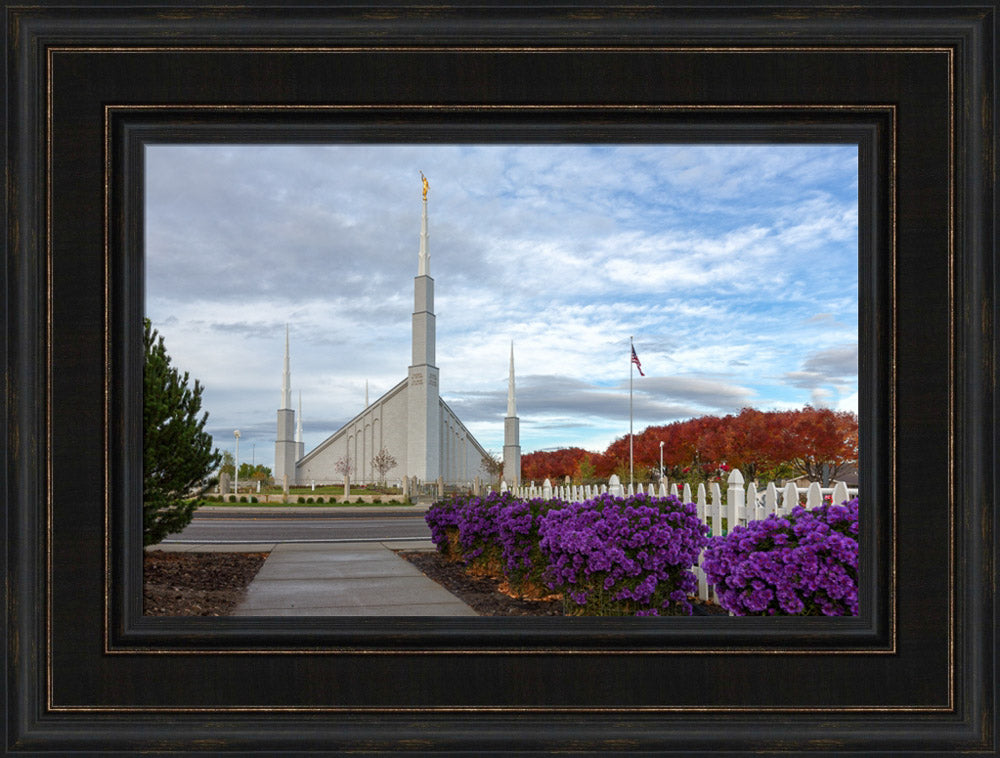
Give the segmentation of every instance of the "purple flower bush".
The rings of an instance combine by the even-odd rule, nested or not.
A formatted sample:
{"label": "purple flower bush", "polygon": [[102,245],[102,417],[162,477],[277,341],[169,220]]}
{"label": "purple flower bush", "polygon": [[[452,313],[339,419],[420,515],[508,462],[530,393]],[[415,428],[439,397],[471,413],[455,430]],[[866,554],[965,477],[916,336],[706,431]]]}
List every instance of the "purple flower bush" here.
{"label": "purple flower bush", "polygon": [[464,563],[505,575],[514,584],[528,581],[530,577],[538,582],[543,567],[540,563],[542,557],[538,549],[538,527],[540,515],[551,509],[566,505],[559,499],[523,501],[507,493],[492,492],[485,497],[458,495],[436,503],[424,514],[431,531],[431,537],[440,552]]}
{"label": "purple flower bush", "polygon": [[624,499],[603,494],[591,500],[548,511],[541,519],[539,527],[541,553],[547,558],[546,579],[548,586],[576,605],[575,611],[587,615],[658,615],[662,613],[692,613],[688,597],[696,591],[697,581],[691,570],[707,542],[708,527],[698,519],[695,504],[681,502],[676,497],[658,498],[640,494]]}
{"label": "purple flower bush", "polygon": [[714,584],[720,604],[735,615],[818,615],[837,616],[858,614],[858,498],[839,505],[822,505],[809,511],[797,505],[786,518],[775,515],[735,528],[725,536],[713,537],[705,551],[701,564],[709,583]]}
{"label": "purple flower bush", "polygon": [[497,535],[499,511],[512,499],[508,494],[492,493],[486,497],[458,495],[434,504],[424,516],[431,530],[432,539],[440,551],[453,558],[461,560],[466,566],[476,563],[484,567],[499,559],[499,544],[496,539]]}
{"label": "purple flower bush", "polygon": [[[462,496],[453,496],[449,499],[435,502],[425,513],[425,520],[431,532],[431,538],[439,552],[450,558],[459,558],[454,554],[457,548],[458,521],[461,505],[466,498]],[[454,536],[454,541],[450,538]]]}
{"label": "purple flower bush", "polygon": [[542,517],[551,510],[566,507],[566,503],[558,499],[547,500],[537,499],[526,501],[510,497],[509,501],[498,513],[497,538],[500,544],[504,575],[513,588],[523,592],[536,593],[544,587],[543,576],[546,566],[545,558],[540,549],[539,529]]}

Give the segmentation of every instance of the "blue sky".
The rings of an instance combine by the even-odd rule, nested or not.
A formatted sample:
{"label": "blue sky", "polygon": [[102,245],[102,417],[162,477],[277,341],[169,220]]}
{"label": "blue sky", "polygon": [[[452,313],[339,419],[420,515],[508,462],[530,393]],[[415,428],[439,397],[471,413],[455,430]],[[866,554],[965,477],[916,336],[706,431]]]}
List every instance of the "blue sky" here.
{"label": "blue sky", "polygon": [[146,310],[178,368],[203,382],[209,429],[221,449],[233,450],[233,429],[241,429],[240,459],[272,466],[286,323],[290,327],[293,400],[301,392],[306,450],[311,449],[363,408],[366,380],[372,401],[406,377],[421,213],[421,170],[429,179],[430,272],[435,286],[440,393],[487,450],[502,451],[510,342],[514,342],[522,451],[577,446],[598,451],[628,432],[629,338],[632,334],[646,377],[634,376],[634,429],[702,415],[819,405],[857,412],[858,275],[857,262],[857,151],[854,145],[394,145],[204,146],[159,145],[146,147]]}

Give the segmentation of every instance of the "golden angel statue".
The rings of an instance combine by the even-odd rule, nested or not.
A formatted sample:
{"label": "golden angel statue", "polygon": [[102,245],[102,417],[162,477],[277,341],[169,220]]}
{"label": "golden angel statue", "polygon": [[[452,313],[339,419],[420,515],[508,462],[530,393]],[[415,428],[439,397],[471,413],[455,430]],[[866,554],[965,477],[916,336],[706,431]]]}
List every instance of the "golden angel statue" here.
{"label": "golden angel statue", "polygon": [[427,194],[429,186],[429,183],[425,175],[424,175],[422,171],[420,173],[422,181],[423,187],[423,199],[426,200],[427,198]]}

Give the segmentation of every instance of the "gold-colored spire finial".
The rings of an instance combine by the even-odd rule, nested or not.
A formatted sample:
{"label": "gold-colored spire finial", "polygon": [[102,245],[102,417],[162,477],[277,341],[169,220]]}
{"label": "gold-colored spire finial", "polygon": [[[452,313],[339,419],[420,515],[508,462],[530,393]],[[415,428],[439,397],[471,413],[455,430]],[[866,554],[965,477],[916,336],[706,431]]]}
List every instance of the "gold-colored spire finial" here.
{"label": "gold-colored spire finial", "polygon": [[426,202],[429,185],[429,183],[425,175],[424,175],[422,171],[420,173],[422,181],[423,187],[422,194],[423,192],[423,200],[425,200]]}

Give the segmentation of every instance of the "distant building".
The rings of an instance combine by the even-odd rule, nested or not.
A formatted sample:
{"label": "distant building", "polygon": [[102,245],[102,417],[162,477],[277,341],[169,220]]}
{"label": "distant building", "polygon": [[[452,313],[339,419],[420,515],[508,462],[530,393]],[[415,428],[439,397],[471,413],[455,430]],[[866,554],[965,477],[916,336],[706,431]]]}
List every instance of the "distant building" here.
{"label": "distant building", "polygon": [[[277,432],[275,454],[275,478],[280,484],[287,473],[288,485],[341,481],[343,477],[337,471],[337,462],[347,457],[352,467],[351,481],[364,483],[373,482],[380,478],[371,460],[384,448],[398,464],[385,475],[391,481],[413,476],[422,482],[431,482],[441,478],[447,483],[471,482],[477,477],[488,481],[489,475],[483,460],[489,455],[439,395],[439,370],[435,364],[434,281],[429,275],[427,184],[424,179],[423,206],[417,276],[414,281],[414,311],[412,315],[412,362],[404,379],[371,404],[366,401],[364,409],[310,452],[305,452],[301,437],[301,399],[299,405],[299,426],[293,439],[296,412],[291,409],[291,386],[287,327],[281,405],[277,413]],[[505,479],[512,483],[520,478],[520,453],[517,418],[514,405],[513,350],[512,344],[508,400],[508,416],[505,420]],[[506,457],[516,455],[516,465],[512,464],[508,473]]]}

